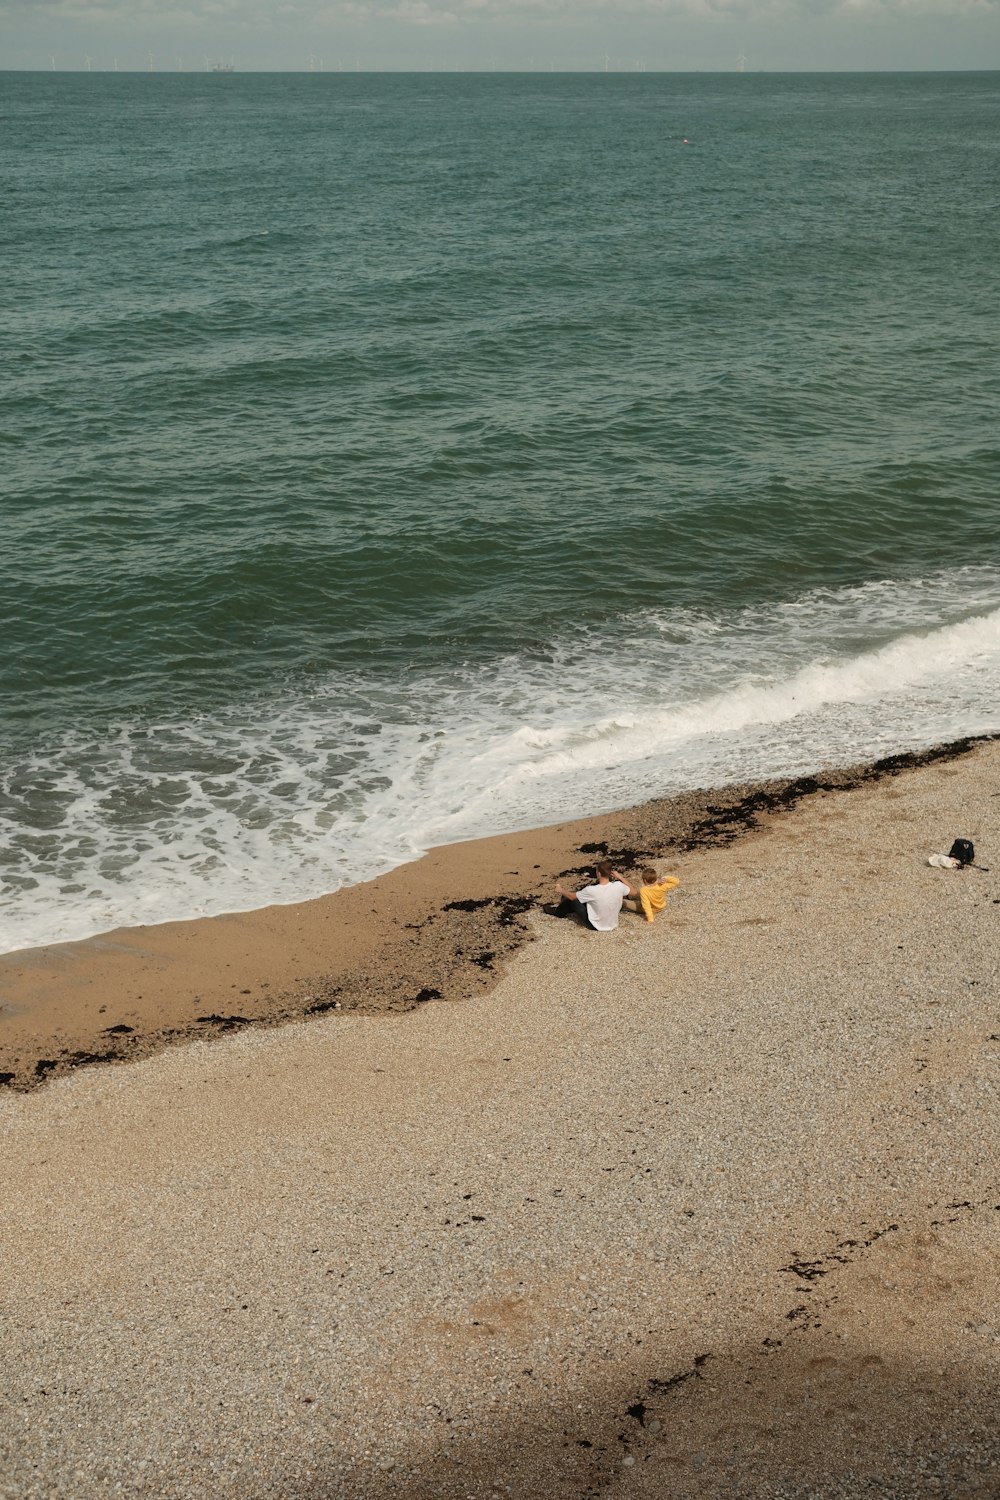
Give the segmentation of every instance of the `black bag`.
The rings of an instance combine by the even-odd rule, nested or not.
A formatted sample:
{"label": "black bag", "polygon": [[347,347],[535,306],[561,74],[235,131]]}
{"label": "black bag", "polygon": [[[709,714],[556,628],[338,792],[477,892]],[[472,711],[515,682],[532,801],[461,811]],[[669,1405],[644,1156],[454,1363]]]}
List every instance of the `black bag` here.
{"label": "black bag", "polygon": [[954,841],[949,852],[949,857],[958,861],[961,866],[971,865],[974,861],[975,855],[972,841],[960,838]]}

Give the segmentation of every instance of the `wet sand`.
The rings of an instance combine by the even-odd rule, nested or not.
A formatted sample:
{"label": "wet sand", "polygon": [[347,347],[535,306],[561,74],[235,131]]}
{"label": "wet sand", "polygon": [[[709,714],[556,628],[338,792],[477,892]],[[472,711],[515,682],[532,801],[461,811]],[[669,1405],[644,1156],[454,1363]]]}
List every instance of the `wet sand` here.
{"label": "wet sand", "polygon": [[920,765],[963,758],[974,742],[962,741],[924,754],[896,756],[877,765],[658,800],[621,812],[440,848],[388,875],[313,901],[197,920],[121,929],[90,939],[0,955],[0,1086],[25,1090],[82,1066],[141,1058],[189,1039],[324,1014],[404,1012],[430,1000],[458,1001],[492,990],[508,958],[533,936],[527,914],[552,902],[554,881],[584,883],[596,859],[608,854],[632,873],[645,861],[675,860],[697,849],[728,845],[767,818],[829,791],[877,783]]}
{"label": "wet sand", "polygon": [[[47,1086],[0,1093],[9,1212],[0,1223],[3,1311],[0,1369],[0,1495],[319,1500],[424,1500],[506,1495],[532,1500],[911,1497],[1000,1495],[1000,1153],[996,1124],[1000,1031],[1000,746],[987,742],[910,767],[844,777],[850,788],[770,788],[665,813],[662,807],[438,853],[403,873],[419,894],[380,882],[311,907],[367,901],[370,936],[331,970],[320,943],[267,958],[271,986],[324,975],[342,1010],[192,1041],[179,1038],[136,1062],[42,1071]],[[445,910],[451,900],[525,897],[528,865],[546,896],[549,874],[581,864],[580,844],[631,839],[634,852],[666,848],[684,883],[653,926],[627,915],[614,935],[587,935],[534,909]],[[190,925],[230,936],[225,958],[134,946],[44,956],[23,1010],[45,1003],[46,979],[107,962],[104,997],[141,963],[168,997],[172,975],[210,976],[198,994],[225,997],[224,984],[264,992],[248,930],[304,940],[308,907]],[[414,1001],[431,978],[437,927],[464,962],[442,971],[445,1000]],[[959,835],[976,841],[978,869],[951,873],[924,863]],[[370,994],[350,975],[379,974],[377,937],[394,933],[397,970]],[[502,967],[474,962],[495,945],[506,914],[521,946]]]}

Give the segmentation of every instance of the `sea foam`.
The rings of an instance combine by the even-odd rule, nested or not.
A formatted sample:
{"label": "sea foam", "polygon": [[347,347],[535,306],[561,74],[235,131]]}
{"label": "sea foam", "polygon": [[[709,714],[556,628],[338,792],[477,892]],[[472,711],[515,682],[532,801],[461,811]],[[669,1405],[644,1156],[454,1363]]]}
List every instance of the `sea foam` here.
{"label": "sea foam", "polygon": [[602,631],[573,631],[529,653],[390,680],[344,676],[190,719],[110,724],[101,736],[73,731],[34,745],[4,769],[0,949],[6,951],[134,925],[309,898],[412,860],[430,845],[557,820],[689,789],[852,763],[1000,727],[1000,574],[970,567],[929,578],[819,591],[782,603],[700,613],[668,606],[610,621]]}

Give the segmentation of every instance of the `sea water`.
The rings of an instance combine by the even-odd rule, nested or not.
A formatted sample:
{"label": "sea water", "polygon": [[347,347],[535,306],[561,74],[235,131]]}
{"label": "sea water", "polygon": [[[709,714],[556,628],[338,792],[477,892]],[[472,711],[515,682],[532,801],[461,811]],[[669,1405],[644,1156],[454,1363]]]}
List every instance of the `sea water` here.
{"label": "sea water", "polygon": [[999,325],[1000,74],[949,75],[1,75],[4,349],[0,370],[0,706],[0,946],[8,950],[106,929],[309,897],[407,861],[430,844],[553,821],[698,786],[844,764],[1000,727]]}

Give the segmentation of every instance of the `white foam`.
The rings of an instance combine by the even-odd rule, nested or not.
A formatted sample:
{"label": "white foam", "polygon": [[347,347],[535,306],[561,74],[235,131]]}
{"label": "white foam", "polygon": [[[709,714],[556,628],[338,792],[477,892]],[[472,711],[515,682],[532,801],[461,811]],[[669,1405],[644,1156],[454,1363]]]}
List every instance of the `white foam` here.
{"label": "white foam", "polygon": [[603,632],[574,632],[548,649],[474,668],[450,665],[418,678],[331,680],[318,689],[189,721],[122,724],[98,739],[74,732],[5,762],[0,952],[132,925],[307,898],[399,865],[434,843],[552,821],[680,790],[844,764],[1000,727],[1000,573],[967,568],[931,579],[822,591],[785,603],[711,614],[665,608],[619,621]]}
{"label": "white foam", "polygon": [[898,699],[905,690],[945,678],[981,658],[992,663],[1000,651],[1000,609],[932,632],[906,635],[882,648],[844,661],[815,661],[784,679],[743,681],[704,698],[600,720],[590,728],[536,731],[526,740],[520,730],[521,743],[532,750],[546,752],[523,762],[516,774],[539,777],[595,767],[607,762],[609,754],[619,763],[662,757],[675,747],[709,736],[731,737],[746,729],[785,725],[817,715],[829,719],[837,707],[857,708]]}

